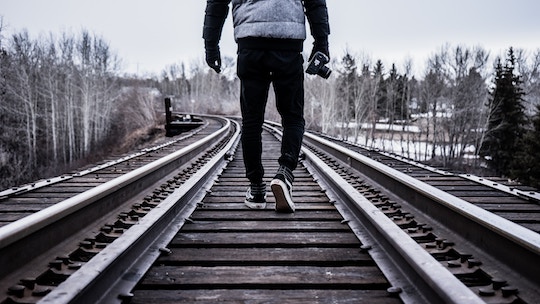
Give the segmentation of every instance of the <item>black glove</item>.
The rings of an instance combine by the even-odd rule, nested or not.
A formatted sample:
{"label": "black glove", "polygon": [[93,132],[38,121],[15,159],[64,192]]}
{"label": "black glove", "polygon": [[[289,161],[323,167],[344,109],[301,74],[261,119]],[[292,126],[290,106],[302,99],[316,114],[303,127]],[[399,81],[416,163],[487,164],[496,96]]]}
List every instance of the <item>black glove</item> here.
{"label": "black glove", "polygon": [[309,61],[312,59],[316,52],[320,52],[324,54],[329,58],[330,58],[329,50],[328,39],[327,37],[317,37],[319,38],[315,38],[315,40],[313,44],[313,48],[311,53],[309,57]]}
{"label": "black glove", "polygon": [[211,68],[218,73],[220,73],[221,69],[221,60],[220,51],[218,43],[207,41],[205,41],[205,55],[206,62],[210,68]]}

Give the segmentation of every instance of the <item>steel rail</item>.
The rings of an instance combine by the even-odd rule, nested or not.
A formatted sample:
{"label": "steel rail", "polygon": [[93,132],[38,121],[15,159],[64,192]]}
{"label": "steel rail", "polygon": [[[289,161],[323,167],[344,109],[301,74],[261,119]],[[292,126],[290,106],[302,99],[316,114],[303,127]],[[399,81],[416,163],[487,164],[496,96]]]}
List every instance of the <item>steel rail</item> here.
{"label": "steel rail", "polygon": [[456,174],[443,170],[432,167],[403,157],[397,156],[387,152],[378,151],[376,152],[386,156],[400,161],[420,168],[428,170],[432,172],[446,176],[457,176],[477,183],[508,194],[535,202],[537,203],[540,202],[540,193],[533,191],[525,191],[496,182],[483,177],[476,176],[471,174]]}
{"label": "steel rail", "polygon": [[[200,128],[181,137],[176,138],[167,142],[153,147],[145,148],[138,152],[127,155],[115,160],[111,161],[77,172],[70,174],[65,174],[58,176],[49,178],[24,185],[13,187],[0,192],[0,200],[31,191],[69,180],[75,177],[80,177],[97,172],[106,168],[111,167],[149,153],[153,152],[182,141],[200,132]],[[202,128],[207,127],[209,122],[206,122]]]}
{"label": "steel rail", "polygon": [[[317,177],[328,195],[336,201],[335,206],[346,219],[353,230],[364,244],[369,243],[373,244],[366,247],[393,287],[389,289],[389,293],[398,293],[405,303],[465,303],[486,303],[461,282],[432,256],[381,211],[376,207],[342,177],[308,149],[303,146],[302,151],[305,156],[304,165]],[[276,133],[281,134],[280,130],[270,127]]]}
{"label": "steel rail", "polygon": [[[529,190],[521,190],[515,187],[505,185],[486,178],[477,176],[470,174],[457,174],[430,166],[407,158],[403,156],[388,152],[382,151],[377,148],[370,148],[363,145],[350,142],[345,142],[349,145],[363,149],[386,156],[407,164],[426,170],[445,176],[457,176],[462,178],[508,194],[517,197],[531,201],[536,203],[540,203],[540,192]],[[324,137],[338,141],[342,141],[333,137],[325,135]]]}
{"label": "steel rail", "polygon": [[412,202],[419,209],[457,233],[463,236],[475,245],[504,263],[532,282],[540,282],[540,263],[530,262],[540,260],[540,235],[530,230],[445,192],[367,157],[312,134],[306,133],[305,141],[315,143],[325,151],[362,173],[407,201]]}
{"label": "steel rail", "polygon": [[[5,275],[66,238],[75,231],[82,229],[94,220],[101,217],[105,213],[118,205],[117,200],[125,200],[125,198],[155,182],[158,177],[162,177],[189,160],[227,134],[231,125],[230,120],[225,120],[223,127],[205,138],[164,157],[110,181],[42,210],[0,228],[0,278]],[[62,225],[66,225],[71,229],[56,229]],[[71,215],[76,214],[80,215],[75,220]]]}
{"label": "steel rail", "polygon": [[196,203],[204,196],[218,175],[225,167],[239,140],[240,127],[237,122],[233,122],[235,126],[235,132],[224,148],[209,161],[195,174],[137,223],[126,231],[116,240],[99,253],[50,293],[38,303],[121,303],[133,296],[130,292],[160,254],[168,251],[165,247],[186,221],[196,207]]}

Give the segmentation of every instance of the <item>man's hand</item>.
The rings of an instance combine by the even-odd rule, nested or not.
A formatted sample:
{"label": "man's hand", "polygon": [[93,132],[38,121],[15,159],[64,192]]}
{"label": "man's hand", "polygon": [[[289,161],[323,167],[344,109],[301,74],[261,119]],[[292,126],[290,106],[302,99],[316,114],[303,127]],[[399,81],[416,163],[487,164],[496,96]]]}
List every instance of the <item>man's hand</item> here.
{"label": "man's hand", "polygon": [[313,44],[313,48],[311,53],[309,57],[309,60],[311,60],[315,54],[315,53],[320,52],[324,54],[329,58],[330,58],[329,50],[328,39],[327,37],[322,37],[320,38],[316,38]]}
{"label": "man's hand", "polygon": [[212,43],[206,42],[205,44],[205,48],[206,62],[210,68],[211,68],[218,73],[222,72],[221,71],[221,59],[219,45]]}

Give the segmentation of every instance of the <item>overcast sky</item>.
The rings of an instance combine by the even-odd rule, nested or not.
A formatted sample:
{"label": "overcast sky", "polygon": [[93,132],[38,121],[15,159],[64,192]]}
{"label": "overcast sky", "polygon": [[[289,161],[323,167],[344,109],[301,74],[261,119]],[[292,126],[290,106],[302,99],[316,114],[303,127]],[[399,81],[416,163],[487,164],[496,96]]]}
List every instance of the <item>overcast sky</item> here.
{"label": "overcast sky", "polygon": [[[413,58],[416,69],[433,53],[446,43],[452,45],[481,46],[497,55],[502,53],[510,46],[534,51],[540,48],[540,0],[534,0],[364,0],[327,0],[331,28],[330,45],[331,57],[342,57],[346,49],[355,54],[364,54],[374,59],[382,59],[387,67],[393,62],[399,65],[408,57]],[[203,58],[202,26],[206,1],[202,0],[96,0],[88,1],[66,0],[0,0],[0,14],[3,18],[5,36],[26,28],[33,37],[51,32],[58,33],[63,31],[76,32],[85,29],[102,37],[123,61],[124,71],[131,73],[158,73],[168,65],[181,62],[189,63]],[[224,29],[221,45],[223,55],[234,56],[236,51],[230,18]],[[307,53],[312,49],[309,39],[304,46]]]}

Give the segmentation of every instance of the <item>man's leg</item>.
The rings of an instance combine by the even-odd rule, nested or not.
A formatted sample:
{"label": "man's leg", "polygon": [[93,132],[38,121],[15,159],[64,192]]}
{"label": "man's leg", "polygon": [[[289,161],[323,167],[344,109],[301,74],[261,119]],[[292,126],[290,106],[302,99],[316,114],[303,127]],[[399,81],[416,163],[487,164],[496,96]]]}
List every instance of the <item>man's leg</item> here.
{"label": "man's leg", "polygon": [[301,147],[305,124],[303,115],[304,107],[304,91],[303,82],[304,78],[303,65],[303,58],[299,52],[272,52],[275,67],[272,77],[276,99],[276,105],[282,119],[283,133],[281,151],[281,155],[278,161],[280,165],[277,173],[271,183],[272,190],[276,199],[276,211],[281,212],[294,212],[295,208],[292,198],[292,183],[294,179],[292,171],[296,168]]}
{"label": "man's leg", "polygon": [[266,184],[263,182],[264,170],[261,159],[262,149],[262,125],[264,121],[265,108],[267,101],[270,82],[268,75],[264,73],[261,64],[264,52],[255,50],[241,50],[238,55],[238,75],[241,81],[241,87],[240,98],[242,117],[242,129],[241,140],[243,151],[244,162],[246,169],[246,176],[250,182],[250,186],[246,193],[245,203],[249,208],[262,209],[266,208]]}
{"label": "man's leg", "polygon": [[305,124],[304,115],[304,84],[303,59],[301,54],[297,52],[276,52],[280,59],[280,65],[283,69],[277,70],[273,75],[273,82],[275,91],[277,108],[282,118],[283,134],[283,138],[279,163],[287,167],[292,171],[296,168],[302,142]]}
{"label": "man's leg", "polygon": [[241,137],[243,150],[244,161],[246,168],[246,177],[253,183],[260,183],[264,174],[264,170],[261,162],[262,144],[261,140],[262,127],[268,95],[270,80],[267,73],[264,73],[260,63],[264,55],[263,51],[243,49],[239,52],[237,65],[238,69],[237,73],[241,83],[240,101],[241,105],[242,121],[242,133]]}

